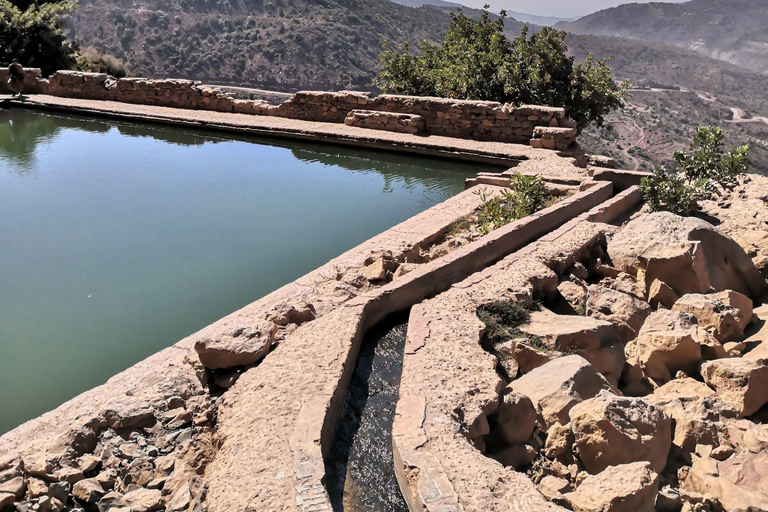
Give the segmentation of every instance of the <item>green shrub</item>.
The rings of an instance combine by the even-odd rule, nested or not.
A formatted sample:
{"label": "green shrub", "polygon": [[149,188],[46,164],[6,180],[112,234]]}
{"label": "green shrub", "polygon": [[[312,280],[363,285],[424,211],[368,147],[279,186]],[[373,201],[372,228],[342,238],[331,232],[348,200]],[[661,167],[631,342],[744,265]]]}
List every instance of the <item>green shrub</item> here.
{"label": "green shrub", "polygon": [[510,184],[509,189],[502,190],[499,197],[489,197],[484,191],[477,193],[483,202],[476,213],[479,224],[479,230],[482,235],[511,222],[525,217],[540,210],[550,204],[554,199],[548,192],[543,179],[539,176],[530,176],[515,172],[510,178]]}
{"label": "green shrub", "polygon": [[0,0],[0,65],[7,66],[15,57],[24,67],[38,67],[42,69],[43,74],[47,75],[58,69],[74,69],[78,64],[77,45],[67,41],[63,34],[64,16],[70,13],[75,7],[74,2],[60,1],[42,2]]}
{"label": "green shrub", "polygon": [[627,83],[616,84],[605,60],[595,59],[590,55],[584,63],[574,64],[574,59],[566,55],[565,32],[546,27],[531,35],[526,25],[519,37],[509,40],[503,33],[505,12],[493,20],[485,10],[480,20],[473,20],[459,12],[451,14],[452,19],[449,30],[442,44],[437,46],[423,40],[419,55],[412,54],[407,42],[398,50],[385,50],[380,58],[383,68],[375,84],[386,92],[403,94],[505,102],[516,104],[539,104],[565,107],[569,116],[583,128],[593,121],[600,126],[609,112],[622,106]]}
{"label": "green shrub", "polygon": [[738,182],[738,177],[746,171],[749,146],[745,145],[737,147],[726,153],[723,149],[724,134],[722,129],[710,126],[702,126],[697,129],[690,147],[690,152],[676,151],[674,155],[674,170],[669,170],[657,164],[652,174],[640,182],[644,199],[652,211],[668,211],[681,215],[690,215],[696,210],[698,201],[710,199],[722,195],[723,191],[733,190]]}

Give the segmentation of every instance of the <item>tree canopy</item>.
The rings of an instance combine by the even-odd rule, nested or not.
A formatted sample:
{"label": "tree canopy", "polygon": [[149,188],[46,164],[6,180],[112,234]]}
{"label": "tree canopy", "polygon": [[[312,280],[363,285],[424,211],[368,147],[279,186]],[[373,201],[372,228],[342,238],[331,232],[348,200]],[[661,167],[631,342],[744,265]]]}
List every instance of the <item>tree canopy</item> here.
{"label": "tree canopy", "polygon": [[423,41],[419,53],[413,54],[406,43],[398,50],[385,49],[381,56],[382,71],[374,84],[386,92],[401,94],[506,102],[516,104],[539,104],[565,107],[569,116],[582,128],[592,122],[601,125],[609,112],[622,106],[627,84],[615,82],[605,59],[596,59],[591,55],[583,62],[576,64],[573,57],[568,57],[564,33],[547,26],[538,32],[532,32],[527,25],[518,37],[509,40],[504,33],[505,11],[493,19],[486,9],[479,20],[475,20],[458,11],[451,14],[452,19],[448,33],[440,46]]}
{"label": "tree canopy", "polygon": [[78,61],[78,50],[77,45],[67,40],[62,31],[64,25],[63,16],[75,9],[75,3],[67,1],[0,0],[0,65],[6,66],[15,58],[26,67],[39,67],[46,76],[58,69],[70,69],[76,66]]}

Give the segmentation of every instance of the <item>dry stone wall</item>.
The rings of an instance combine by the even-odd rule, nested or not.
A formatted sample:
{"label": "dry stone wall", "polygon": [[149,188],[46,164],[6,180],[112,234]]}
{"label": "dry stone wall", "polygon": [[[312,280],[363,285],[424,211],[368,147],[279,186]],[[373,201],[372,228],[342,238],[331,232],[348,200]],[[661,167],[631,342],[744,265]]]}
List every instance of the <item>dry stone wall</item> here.
{"label": "dry stone wall", "polygon": [[[281,117],[311,121],[341,123],[355,110],[366,110],[378,113],[357,125],[377,129],[401,131],[403,123],[391,123],[385,113],[394,113],[420,117],[415,124],[427,134],[495,141],[530,144],[531,140],[551,140],[557,142],[533,143],[538,147],[553,149],[565,149],[575,141],[576,124],[566,116],[563,108],[535,106],[517,106],[495,102],[392,95],[373,96],[369,93],[352,91],[330,92],[303,91],[295,94],[285,102],[275,105],[259,100],[236,99],[234,95],[216,87],[208,86],[196,81],[175,79],[115,78],[105,74],[68,71],[58,71],[48,79],[43,79],[38,72],[31,75],[25,92],[83,99],[108,100],[140,104]],[[4,88],[7,78],[1,82]]]}

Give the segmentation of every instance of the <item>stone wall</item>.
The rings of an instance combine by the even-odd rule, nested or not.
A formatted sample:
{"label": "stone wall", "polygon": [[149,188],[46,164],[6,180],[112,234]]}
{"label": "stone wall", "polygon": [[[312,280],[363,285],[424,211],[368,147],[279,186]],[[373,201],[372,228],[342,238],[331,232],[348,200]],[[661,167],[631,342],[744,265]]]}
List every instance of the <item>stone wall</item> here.
{"label": "stone wall", "polygon": [[[27,90],[57,96],[85,99],[108,100],[140,104],[273,116],[312,121],[343,123],[353,109],[414,115],[423,118],[424,133],[455,137],[528,144],[533,139],[541,139],[541,133],[557,131],[557,146],[548,149],[564,149],[575,141],[575,123],[566,117],[564,108],[534,106],[516,106],[496,102],[393,95],[373,96],[369,93],[349,91],[333,92],[300,91],[279,105],[273,105],[261,100],[236,99],[233,95],[221,89],[190,80],[129,78],[117,79],[105,74],[68,71],[58,71],[49,79],[42,79],[38,72]],[[375,123],[374,128],[387,130],[400,127],[386,123]],[[538,147],[547,147],[554,144],[548,143]]]}

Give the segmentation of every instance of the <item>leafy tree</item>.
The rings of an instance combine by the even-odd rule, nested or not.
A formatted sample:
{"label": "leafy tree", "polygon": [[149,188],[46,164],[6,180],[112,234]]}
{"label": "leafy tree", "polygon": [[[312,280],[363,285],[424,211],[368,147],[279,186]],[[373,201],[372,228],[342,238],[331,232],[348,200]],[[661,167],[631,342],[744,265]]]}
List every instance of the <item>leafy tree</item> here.
{"label": "leafy tree", "polygon": [[653,211],[668,211],[681,215],[689,215],[695,211],[698,201],[710,199],[722,195],[722,191],[732,191],[738,183],[738,177],[746,171],[749,146],[745,145],[737,147],[726,153],[723,149],[724,133],[722,129],[711,126],[698,127],[690,146],[690,154],[679,150],[674,153],[674,171],[657,164],[652,174],[642,180],[641,187],[645,201]]}
{"label": "leafy tree", "polygon": [[75,9],[75,4],[68,1],[59,1],[39,2],[28,0],[0,0],[0,65],[6,66],[16,57],[25,67],[40,67],[43,73],[47,75],[58,69],[72,69],[78,65],[77,45],[67,41],[62,32],[64,25],[63,16]]}
{"label": "leafy tree", "polygon": [[546,26],[539,32],[532,34],[526,25],[518,37],[510,41],[504,34],[505,11],[493,19],[486,9],[479,21],[469,18],[459,11],[451,14],[450,28],[442,44],[437,46],[423,40],[419,54],[412,54],[406,42],[398,50],[388,50],[386,45],[380,58],[382,67],[379,77],[373,83],[386,92],[402,94],[507,102],[515,104],[541,104],[565,107],[569,115],[583,128],[591,122],[601,125],[609,112],[622,106],[627,84],[615,82],[605,59],[596,59],[591,55],[582,63],[575,64],[573,58],[566,55],[565,33]]}

